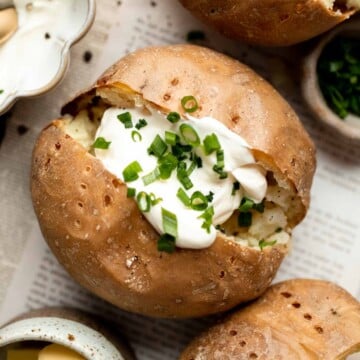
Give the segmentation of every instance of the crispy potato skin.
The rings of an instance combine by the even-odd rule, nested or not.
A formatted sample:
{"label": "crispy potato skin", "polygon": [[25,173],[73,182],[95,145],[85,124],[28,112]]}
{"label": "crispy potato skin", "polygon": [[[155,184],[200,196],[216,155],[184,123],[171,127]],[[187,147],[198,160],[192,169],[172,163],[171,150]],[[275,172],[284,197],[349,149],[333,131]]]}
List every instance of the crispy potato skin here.
{"label": "crispy potato skin", "polygon": [[[44,236],[55,255],[73,277],[86,288],[123,309],[151,316],[168,317],[194,317],[225,311],[240,303],[256,298],[267,289],[288,249],[284,246],[277,245],[260,251],[241,246],[219,235],[212,247],[201,250],[176,250],[174,254],[159,253],[156,247],[158,235],[141,214],[134,200],[127,198],[126,187],[104,168],[102,164],[64,131],[64,122],[60,119],[51,124],[41,133],[34,149],[32,171],[32,194],[34,206]],[[305,214],[309,201],[309,193],[315,165],[314,147],[293,111],[274,89],[247,67],[227,57],[207,49],[186,45],[143,49],[126,57],[110,68],[90,90],[82,94],[64,108],[64,112],[76,115],[78,111],[88,106],[94,95],[100,96],[111,105],[116,105],[116,99],[110,99],[111,95],[126,91],[133,97],[137,95],[162,109],[183,112],[179,104],[184,95],[195,95],[201,107],[194,117],[213,116],[244,137],[256,150],[257,157],[293,186],[302,203],[294,222],[300,221]]]}
{"label": "crispy potato skin", "polygon": [[324,281],[314,280],[296,279],[277,284],[268,289],[260,299],[230,316],[222,323],[211,328],[194,340],[180,356],[180,360],[213,360],[217,359],[226,360],[243,360],[247,359],[270,360],[311,360],[322,359],[331,360],[344,359],[350,354],[360,350],[360,303],[344,290],[334,284]]}
{"label": "crispy potato skin", "polygon": [[180,0],[183,6],[189,10],[202,21],[218,30],[226,36],[250,43],[267,46],[285,46],[295,44],[311,38],[328,30],[350,17],[355,12],[352,10],[345,10],[342,14],[325,7],[320,0],[293,0],[289,1],[279,0]]}
{"label": "crispy potato skin", "polygon": [[268,287],[287,250],[279,246],[260,251],[238,245],[219,237],[211,247],[200,251],[178,250],[174,254],[159,253],[156,246],[158,235],[139,210],[134,200],[126,198],[126,185],[120,182],[104,168],[101,162],[87,153],[85,149],[62,131],[60,120],[47,127],[39,137],[33,156],[32,191],[34,206],[44,236],[55,255],[71,275],[81,284],[96,294],[123,309],[152,316],[169,317],[194,317],[223,311],[233,307],[237,304],[259,296]]}

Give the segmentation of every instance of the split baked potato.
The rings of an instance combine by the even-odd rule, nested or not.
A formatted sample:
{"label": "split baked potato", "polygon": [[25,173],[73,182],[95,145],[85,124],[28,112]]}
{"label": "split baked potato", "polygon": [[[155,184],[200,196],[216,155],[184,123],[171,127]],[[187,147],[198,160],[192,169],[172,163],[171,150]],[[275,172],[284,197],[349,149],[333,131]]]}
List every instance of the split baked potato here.
{"label": "split baked potato", "polygon": [[[92,88],[82,93],[63,108],[63,117],[52,122],[41,132],[33,152],[31,189],[34,208],[43,234],[54,254],[69,273],[82,285],[99,296],[123,309],[151,316],[168,317],[195,317],[224,311],[238,304],[258,297],[270,284],[289,246],[292,228],[302,220],[309,206],[310,189],[315,167],[315,150],[313,144],[293,110],[270,85],[246,66],[226,56],[205,48],[188,45],[143,48],[123,58],[104,73]],[[171,249],[159,247],[159,234],[139,209],[139,202],[130,196],[131,185],[108,170],[94,152],[94,141],[107,113],[141,110],[150,128],[149,111],[166,116],[176,113],[186,123],[189,114],[180,101],[190,95],[199,104],[191,114],[193,121],[208,116],[232,134],[244,138],[257,167],[261,168],[267,184],[266,194],[260,205],[246,211],[253,221],[246,226],[238,226],[239,211],[235,210],[231,217],[216,228],[216,235],[212,245],[198,250],[182,248]],[[127,113],[117,118],[125,123]],[[127,156],[135,152],[125,150],[123,154]]]}
{"label": "split baked potato", "polygon": [[223,322],[211,328],[202,334],[191,343],[180,356],[180,360],[236,360],[254,359],[263,360],[275,359],[280,360],[311,360],[320,359],[333,360],[346,359],[349,355],[360,351],[360,303],[343,289],[336,285],[325,281],[315,280],[296,279],[277,284],[269,288],[261,298],[231,315]]}
{"label": "split baked potato", "polygon": [[336,25],[344,21],[360,9],[360,0],[237,0],[180,0],[184,7],[205,23],[213,27],[226,36],[254,44],[269,46],[283,46],[292,45],[312,38],[332,28]]}

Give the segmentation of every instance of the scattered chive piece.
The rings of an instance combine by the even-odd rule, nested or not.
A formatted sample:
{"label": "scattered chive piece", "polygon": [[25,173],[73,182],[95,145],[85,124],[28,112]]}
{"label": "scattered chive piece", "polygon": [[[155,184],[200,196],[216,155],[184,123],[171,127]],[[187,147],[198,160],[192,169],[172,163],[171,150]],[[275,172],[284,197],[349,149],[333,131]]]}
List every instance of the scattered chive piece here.
{"label": "scattered chive piece", "polygon": [[173,154],[169,153],[161,157],[158,161],[158,166],[159,170],[160,178],[164,180],[169,178],[170,177],[173,170],[175,170],[178,164],[178,160],[177,159]]}
{"label": "scattered chive piece", "polygon": [[160,171],[158,167],[155,168],[155,169],[148,174],[142,177],[143,182],[145,186],[146,186],[154,182],[159,179],[160,175]]}
{"label": "scattered chive piece", "polygon": [[281,232],[283,230],[282,227],[278,227],[275,231],[277,233]]}
{"label": "scattered chive piece", "polygon": [[240,204],[239,209],[240,212],[248,212],[253,208],[254,204],[254,202],[250,199],[246,197],[243,197]]}
{"label": "scattered chive piece", "polygon": [[182,203],[187,207],[191,206],[190,205],[190,199],[186,193],[182,188],[179,188],[177,192],[177,196]]}
{"label": "scattered chive piece", "polygon": [[172,146],[171,151],[172,153],[179,161],[187,159],[186,153],[187,153],[191,152],[192,148],[190,145],[183,145],[179,143],[175,144],[177,145]]}
{"label": "scattered chive piece", "polygon": [[212,224],[212,221],[214,213],[214,208],[211,206],[204,211],[205,212],[198,217],[204,219],[204,221],[202,225],[202,229],[203,228],[208,232],[206,233],[210,233],[210,228]]}
{"label": "scattered chive piece", "polygon": [[135,197],[136,193],[136,189],[134,188],[127,188],[127,196],[128,198],[132,198]]}
{"label": "scattered chive piece", "polygon": [[202,161],[201,157],[200,157],[195,154],[194,153],[194,158],[196,162],[198,168],[202,168],[203,164],[202,166]]}
{"label": "scattered chive piece", "polygon": [[197,133],[193,127],[187,124],[181,124],[179,129],[182,136],[186,144],[196,147],[200,145],[200,139]]}
{"label": "scattered chive piece", "polygon": [[132,120],[132,116],[131,116],[130,112],[124,112],[126,113],[119,114],[117,117],[120,122],[124,124],[125,128],[132,128],[133,126]]}
{"label": "scattered chive piece", "polygon": [[175,250],[175,237],[172,236],[168,234],[162,234],[158,240],[157,245],[157,247],[158,251],[170,253],[173,253]]}
{"label": "scattered chive piece", "polygon": [[150,195],[151,205],[154,206],[161,202],[162,201],[164,200],[161,198],[156,198],[155,194],[154,193],[150,193]]}
{"label": "scattered chive piece", "polygon": [[221,225],[217,225],[216,224],[215,229],[225,234],[226,231],[225,230]]}
{"label": "scattered chive piece", "polygon": [[189,176],[186,169],[186,163],[182,161],[181,160],[178,164],[177,173],[177,177],[180,182],[186,190],[188,190],[193,187],[193,184],[189,177]]}
{"label": "scattered chive piece", "polygon": [[194,112],[198,109],[198,105],[197,101],[194,96],[189,95],[191,96],[186,96],[181,99],[181,104],[185,112],[189,113],[193,113]]}
{"label": "scattered chive piece", "polygon": [[233,186],[231,195],[234,196],[237,190],[238,191],[240,188],[240,183],[236,181],[236,182],[233,183]]}
{"label": "scattered chive piece", "polygon": [[250,212],[240,212],[238,216],[238,225],[241,227],[247,227],[251,226],[252,222],[252,213]]}
{"label": "scattered chive piece", "polygon": [[135,125],[136,129],[138,129],[139,130],[147,125],[147,121],[144,119],[139,119],[138,123]]}
{"label": "scattered chive piece", "polygon": [[265,205],[263,200],[261,203],[255,204],[253,205],[253,209],[260,213],[263,213],[265,208]]}
{"label": "scattered chive piece", "polygon": [[152,154],[159,158],[166,152],[168,146],[167,145],[159,135],[156,135],[148,150],[148,154]]}
{"label": "scattered chive piece", "polygon": [[228,173],[227,172],[223,170],[223,167],[219,167],[216,163],[213,167],[214,172],[218,173],[219,175],[219,179],[226,179],[228,177]]}
{"label": "scattered chive piece", "polygon": [[272,246],[276,244],[277,242],[277,240],[269,241],[268,242],[263,239],[261,241],[260,239],[259,246],[262,251],[263,249],[264,248],[268,246]]}
{"label": "scattered chive piece", "polygon": [[180,114],[176,112],[170,112],[167,116],[167,120],[171,122],[172,123],[177,123],[180,119]]}
{"label": "scattered chive piece", "polygon": [[199,191],[195,191],[192,195],[190,200],[192,209],[198,211],[202,211],[206,209],[208,205],[208,201],[206,196],[204,195]]}
{"label": "scattered chive piece", "polygon": [[165,142],[170,145],[176,145],[179,139],[179,136],[175,133],[169,131],[165,131]]}
{"label": "scattered chive piece", "polygon": [[218,151],[217,149],[216,156],[217,160],[217,164],[219,168],[224,168],[225,165],[224,160],[224,153],[223,149],[219,149]]}
{"label": "scattered chive piece", "polygon": [[208,201],[208,202],[212,202],[213,200],[214,194],[211,190],[207,196],[206,194],[206,197]]}
{"label": "scattered chive piece", "polygon": [[136,197],[139,209],[143,212],[149,212],[150,210],[151,205],[151,201],[150,197],[146,192],[142,191],[139,193],[138,193],[137,197]]}
{"label": "scattered chive piece", "polygon": [[138,173],[142,171],[142,169],[140,165],[137,161],[135,161],[131,163],[123,170],[122,174],[125,182],[131,182],[137,180],[139,177]]}
{"label": "scattered chive piece", "polygon": [[215,151],[219,150],[221,147],[217,137],[213,132],[211,135],[207,135],[204,139],[203,141],[205,153],[207,155],[209,155]]}
{"label": "scattered chive piece", "polygon": [[0,89],[0,94],[1,94],[5,91],[3,89]]}
{"label": "scattered chive piece", "polygon": [[161,209],[162,213],[162,219],[163,229],[164,233],[168,234],[174,237],[175,239],[177,236],[177,218],[175,214],[169,211],[164,208]]}
{"label": "scattered chive piece", "polygon": [[111,141],[106,141],[104,137],[97,137],[95,141],[92,146],[93,148],[102,149],[108,149],[111,143]]}
{"label": "scattered chive piece", "polygon": [[134,130],[133,130],[131,134],[132,139],[134,142],[138,142],[142,140],[142,136],[138,131]]}
{"label": "scattered chive piece", "polygon": [[190,176],[197,166],[197,164],[196,160],[193,160],[188,169],[187,170],[187,175]]}

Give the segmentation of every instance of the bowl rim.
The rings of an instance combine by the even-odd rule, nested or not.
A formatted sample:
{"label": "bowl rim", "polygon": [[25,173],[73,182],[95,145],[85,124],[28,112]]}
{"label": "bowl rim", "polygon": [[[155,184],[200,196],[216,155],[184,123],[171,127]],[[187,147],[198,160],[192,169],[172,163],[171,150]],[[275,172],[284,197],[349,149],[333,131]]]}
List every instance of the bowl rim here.
{"label": "bowl rim", "polygon": [[[357,20],[342,24],[320,38],[314,49],[303,59],[301,89],[303,98],[316,117],[318,119],[345,137],[354,140],[360,140],[360,127],[353,126],[339,117],[327,104],[318,83],[317,68],[317,64],[320,56],[326,45],[333,39],[341,33],[346,32],[354,32],[359,33],[355,36],[360,38],[360,21],[358,18]],[[359,119],[359,126],[360,124],[360,117]]]}
{"label": "bowl rim", "polygon": [[58,85],[65,75],[70,62],[70,48],[85,36],[92,25],[94,21],[96,9],[95,0],[84,0],[88,3],[88,8],[87,15],[82,26],[76,35],[70,38],[65,41],[60,54],[61,59],[58,70],[56,74],[51,81],[42,87],[33,90],[27,91],[23,91],[20,89],[16,90],[15,94],[10,96],[4,100],[3,104],[0,107],[0,116],[6,112],[14,105],[16,101],[22,98],[33,97],[38,96],[47,92],[54,88],[57,84]]}

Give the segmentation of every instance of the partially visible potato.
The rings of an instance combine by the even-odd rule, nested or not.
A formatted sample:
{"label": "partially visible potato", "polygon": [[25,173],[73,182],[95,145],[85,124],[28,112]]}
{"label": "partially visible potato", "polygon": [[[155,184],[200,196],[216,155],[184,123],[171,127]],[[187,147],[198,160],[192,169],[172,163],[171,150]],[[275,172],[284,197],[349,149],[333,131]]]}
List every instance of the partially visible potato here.
{"label": "partially visible potato", "polygon": [[180,356],[180,360],[241,360],[245,359],[272,360],[299,360],[322,359],[329,360],[344,359],[349,355],[360,350],[360,303],[344,290],[336,285],[325,281],[296,279],[274,285],[257,301],[235,313],[222,323],[215,326],[195,339]]}
{"label": "partially visible potato", "polygon": [[247,42],[267,46],[283,46],[295,44],[316,36],[328,30],[347,19],[360,8],[360,2],[356,0],[244,0],[180,0],[181,3],[197,17],[230,38],[238,39]]}

